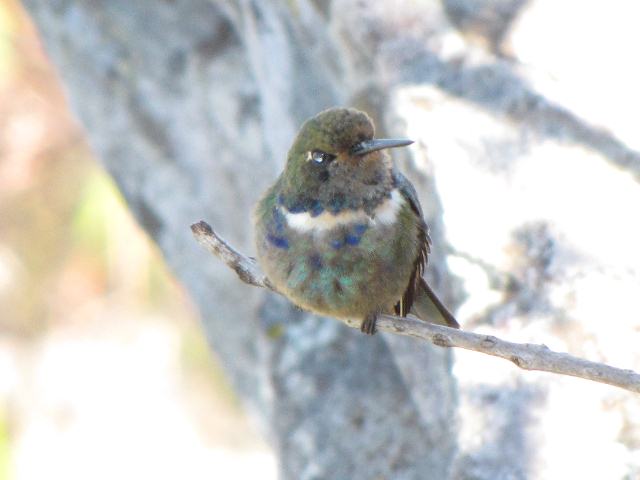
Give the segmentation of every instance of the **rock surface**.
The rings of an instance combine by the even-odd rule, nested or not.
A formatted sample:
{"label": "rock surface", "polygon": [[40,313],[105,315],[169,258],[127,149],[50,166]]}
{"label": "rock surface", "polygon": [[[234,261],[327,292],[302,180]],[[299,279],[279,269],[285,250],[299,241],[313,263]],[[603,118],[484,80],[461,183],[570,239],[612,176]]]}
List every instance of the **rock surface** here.
{"label": "rock surface", "polygon": [[[338,323],[300,312],[281,299],[241,284],[225,266],[206,255],[191,238],[189,224],[204,218],[236,248],[252,253],[250,212],[259,195],[280,172],[295,130],[304,119],[333,104],[355,105],[370,112],[383,132],[410,136],[418,142],[395,160],[418,186],[435,245],[428,274],[448,303],[462,303],[457,315],[465,328],[489,332],[514,341],[530,341],[627,368],[640,368],[637,292],[640,285],[640,235],[634,205],[640,204],[640,154],[627,111],[640,108],[632,62],[613,61],[611,52],[631,48],[624,40],[635,33],[631,2],[591,2],[585,17],[572,14],[583,5],[574,0],[556,16],[552,0],[487,0],[364,2],[355,0],[233,1],[180,0],[153,2],[52,0],[48,2],[25,0],[65,85],[72,106],[98,156],[116,180],[139,221],[160,246],[168,262],[199,306],[206,334],[249,409],[255,413],[280,460],[282,478],[419,479],[632,478],[640,470],[640,410],[630,394],[578,380],[519,371],[504,361],[458,351],[452,375],[450,352],[391,335],[366,338]],[[604,26],[598,45],[588,42],[592,19]],[[590,61],[571,69],[585,43],[592,46]]]}

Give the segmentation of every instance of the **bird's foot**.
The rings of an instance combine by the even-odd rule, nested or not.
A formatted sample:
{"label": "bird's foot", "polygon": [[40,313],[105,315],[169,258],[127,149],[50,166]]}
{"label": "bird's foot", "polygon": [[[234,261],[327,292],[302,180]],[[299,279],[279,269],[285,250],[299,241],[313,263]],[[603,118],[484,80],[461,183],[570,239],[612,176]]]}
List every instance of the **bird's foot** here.
{"label": "bird's foot", "polygon": [[368,335],[372,335],[376,333],[376,328],[377,314],[373,313],[367,315],[362,322],[360,328],[361,332]]}

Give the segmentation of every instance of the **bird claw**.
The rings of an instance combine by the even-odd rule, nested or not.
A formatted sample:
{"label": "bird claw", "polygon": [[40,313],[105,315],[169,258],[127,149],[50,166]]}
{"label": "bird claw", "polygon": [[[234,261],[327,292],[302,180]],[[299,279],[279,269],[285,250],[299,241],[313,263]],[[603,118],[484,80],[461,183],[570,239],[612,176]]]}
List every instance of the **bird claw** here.
{"label": "bird claw", "polygon": [[361,332],[368,335],[374,335],[377,329],[376,328],[377,314],[368,314],[362,322],[360,328]]}

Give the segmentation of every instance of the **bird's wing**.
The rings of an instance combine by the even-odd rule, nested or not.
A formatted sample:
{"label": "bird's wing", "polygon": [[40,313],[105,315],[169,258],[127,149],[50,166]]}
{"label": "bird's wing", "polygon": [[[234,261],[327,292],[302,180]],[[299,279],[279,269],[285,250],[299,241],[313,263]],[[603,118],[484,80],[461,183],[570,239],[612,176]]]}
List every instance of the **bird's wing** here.
{"label": "bird's wing", "polygon": [[[418,317],[431,322],[448,326],[452,328],[460,328],[458,322],[436,295],[422,276],[427,263],[431,240],[428,233],[428,226],[424,220],[421,207],[414,186],[398,171],[394,176],[395,185],[408,203],[417,218],[418,231],[419,253],[415,261],[409,282],[401,300],[395,305],[394,309],[396,314],[404,317],[408,314],[415,301],[418,312],[423,311],[425,305],[435,308],[434,312],[424,316],[414,312]],[[437,317],[439,312],[441,318]]]}
{"label": "bird's wing", "polygon": [[394,182],[396,187],[408,203],[416,217],[418,243],[420,247],[419,252],[415,260],[411,275],[406,289],[400,301],[395,305],[394,309],[396,314],[403,317],[409,313],[416,297],[416,295],[422,281],[422,275],[427,264],[431,241],[428,232],[428,227],[423,218],[422,210],[419,202],[416,190],[406,177],[398,172],[394,172]]}

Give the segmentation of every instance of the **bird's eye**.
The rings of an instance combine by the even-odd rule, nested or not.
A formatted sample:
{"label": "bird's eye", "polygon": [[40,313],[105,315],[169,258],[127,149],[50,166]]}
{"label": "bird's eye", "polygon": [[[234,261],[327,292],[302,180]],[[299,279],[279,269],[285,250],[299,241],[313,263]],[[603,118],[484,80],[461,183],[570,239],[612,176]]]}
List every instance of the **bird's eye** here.
{"label": "bird's eye", "polygon": [[325,164],[329,163],[336,158],[334,155],[318,150],[308,152],[308,160],[312,160],[314,162],[318,164]]}

